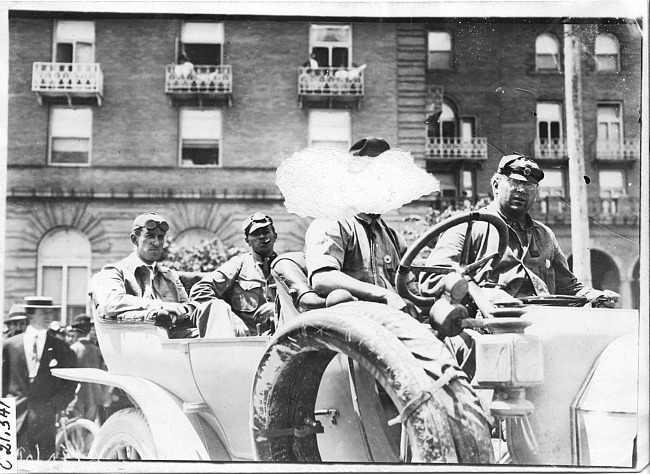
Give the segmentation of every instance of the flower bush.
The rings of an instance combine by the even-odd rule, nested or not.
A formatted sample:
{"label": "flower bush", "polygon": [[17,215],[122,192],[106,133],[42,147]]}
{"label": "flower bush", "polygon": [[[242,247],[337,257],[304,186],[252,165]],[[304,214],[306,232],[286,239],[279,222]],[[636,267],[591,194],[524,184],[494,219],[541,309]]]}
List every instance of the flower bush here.
{"label": "flower bush", "polygon": [[240,247],[226,247],[216,236],[199,244],[191,247],[180,247],[172,240],[168,241],[164,249],[162,264],[176,271],[197,272],[210,272],[214,270],[234,256],[248,251],[244,248]]}

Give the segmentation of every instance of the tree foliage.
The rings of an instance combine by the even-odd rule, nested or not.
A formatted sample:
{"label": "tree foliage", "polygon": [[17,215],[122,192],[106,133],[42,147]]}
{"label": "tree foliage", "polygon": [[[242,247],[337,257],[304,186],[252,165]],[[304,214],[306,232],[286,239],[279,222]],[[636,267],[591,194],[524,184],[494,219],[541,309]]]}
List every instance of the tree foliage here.
{"label": "tree foliage", "polygon": [[172,240],[168,241],[164,250],[162,263],[166,266],[176,271],[193,272],[210,272],[214,270],[234,256],[247,252],[246,248],[238,247],[226,247],[216,236],[199,244],[191,247],[180,247]]}

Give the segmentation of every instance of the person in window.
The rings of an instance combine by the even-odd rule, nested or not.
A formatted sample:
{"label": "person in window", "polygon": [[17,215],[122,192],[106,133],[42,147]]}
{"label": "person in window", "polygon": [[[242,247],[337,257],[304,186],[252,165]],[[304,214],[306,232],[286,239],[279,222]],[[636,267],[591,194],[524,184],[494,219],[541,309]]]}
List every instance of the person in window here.
{"label": "person in window", "polygon": [[181,56],[180,64],[176,65],[174,69],[174,72],[177,77],[181,79],[191,79],[194,74],[194,64],[190,60],[188,56],[184,52]]}
{"label": "person in window", "polygon": [[[539,183],[544,177],[544,173],[535,161],[525,155],[513,154],[503,157],[491,181],[494,200],[485,210],[501,217],[508,226],[509,242],[505,253],[494,269],[486,268],[487,286],[501,288],[511,296],[518,297],[555,294],[584,296],[596,305],[612,308],[621,307],[620,294],[609,290],[597,290],[580,283],[572,272],[553,232],[549,227],[531,217],[529,212],[536,198]],[[467,223],[450,229],[442,234],[427,259],[427,265],[452,265],[459,262],[464,245]],[[471,231],[467,262],[471,263],[495,252],[498,245],[497,233],[487,222],[474,222]],[[430,296],[442,275],[420,274],[420,293]],[[471,333],[465,331],[455,342],[466,347],[458,352],[465,359],[472,344]],[[468,360],[465,369],[472,376],[474,369],[472,361]]]}
{"label": "person in window", "polygon": [[178,276],[168,268],[158,263],[162,257],[165,240],[169,225],[165,219],[156,213],[150,212],[137,216],[134,220],[130,237],[135,251],[119,262],[104,266],[91,282],[92,298],[100,317],[136,321],[152,321],[161,326],[168,328],[170,338],[191,337],[207,337],[232,337],[246,334],[246,326],[230,309],[225,303],[215,300],[204,304],[190,300]]}
{"label": "person in window", "polygon": [[200,302],[205,302],[220,298],[229,303],[232,309],[247,325],[249,334],[254,335],[263,333],[269,330],[274,312],[275,291],[273,278],[270,272],[270,267],[277,255],[274,250],[277,234],[270,216],[257,212],[246,218],[242,225],[246,242],[252,250],[248,253],[234,256],[193,286],[190,295],[191,299]]}
{"label": "person in window", "polygon": [[[403,237],[382,219],[381,215],[361,212],[350,218],[344,219],[315,219],[308,228],[305,238],[305,256],[310,284],[316,293],[324,297],[337,289],[347,290],[352,296],[358,299],[383,303],[407,313],[416,318],[420,317],[415,306],[398,295],[393,288],[398,263],[406,250],[406,243]],[[381,138],[370,137],[359,140],[348,151],[354,156],[377,157],[391,148],[388,142]]]}
{"label": "person in window", "polygon": [[39,296],[25,297],[24,309],[29,319],[25,332],[4,340],[3,347],[2,370],[3,397],[16,398],[16,425],[18,457],[45,460],[50,459],[55,453],[56,415],[67,407],[74,396],[77,382],[61,379],[51,373],[52,368],[74,368],[76,364],[75,355],[65,342],[52,335],[48,329],[51,322],[58,319],[60,314],[60,306],[53,304],[52,298]]}

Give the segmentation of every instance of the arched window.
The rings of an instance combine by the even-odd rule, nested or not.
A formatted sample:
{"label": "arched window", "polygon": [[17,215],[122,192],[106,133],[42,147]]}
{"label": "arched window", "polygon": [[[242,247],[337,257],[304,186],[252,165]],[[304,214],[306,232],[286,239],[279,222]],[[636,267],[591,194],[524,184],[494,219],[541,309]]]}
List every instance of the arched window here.
{"label": "arched window", "polygon": [[435,120],[433,120],[428,123],[427,132],[428,137],[433,138],[445,137],[446,138],[453,138],[457,137],[457,118],[453,108],[446,103],[443,103],[441,115]]}
{"label": "arched window", "polygon": [[[590,252],[590,260],[592,280],[592,287],[599,290],[604,290],[606,289],[619,292],[621,282],[619,269],[614,261],[610,256],[603,252],[598,250],[592,249]],[[568,261],[570,269],[573,270],[572,256],[569,256]],[[623,302],[625,306],[629,302]]]}
{"label": "arched window", "polygon": [[87,312],[88,299],[87,294],[87,283],[90,277],[91,259],[91,247],[90,242],[86,236],[74,229],[67,228],[65,229],[58,229],[46,235],[39,245],[37,255],[38,268],[37,281],[37,288],[40,295],[53,297],[55,304],[61,304],[61,324],[70,324],[76,315]]}
{"label": "arched window", "polygon": [[187,229],[178,234],[174,239],[174,243],[180,248],[191,248],[201,244],[205,241],[212,239],[215,235],[215,233],[207,229],[201,228],[190,228],[192,229]]}
{"label": "arched window", "polygon": [[535,45],[536,57],[536,70],[547,70],[560,71],[560,56],[559,47],[560,49],[559,41],[553,36],[549,34],[542,34],[537,37]]}
{"label": "arched window", "polygon": [[620,65],[620,50],[617,38],[609,34],[601,34],[596,37],[594,50],[595,54],[596,70],[600,72],[604,71],[611,72],[619,71]]}

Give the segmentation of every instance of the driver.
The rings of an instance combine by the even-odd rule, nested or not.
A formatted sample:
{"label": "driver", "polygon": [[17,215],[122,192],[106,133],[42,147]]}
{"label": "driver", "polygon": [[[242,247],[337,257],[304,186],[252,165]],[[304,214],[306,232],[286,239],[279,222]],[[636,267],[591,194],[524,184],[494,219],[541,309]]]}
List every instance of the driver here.
{"label": "driver", "polygon": [[[544,177],[544,173],[530,157],[518,154],[503,156],[491,181],[494,201],[486,207],[485,211],[498,215],[507,223],[509,235],[509,242],[506,251],[494,269],[484,268],[476,277],[478,282],[482,276],[488,277],[485,286],[498,287],[515,297],[556,294],[582,296],[601,306],[617,309],[621,304],[619,293],[608,290],[597,290],[580,283],[572,272],[552,230],[542,223],[531,218],[529,212],[536,198],[539,183]],[[454,227],[442,234],[427,260],[427,265],[441,265],[459,263],[465,242],[466,224]],[[496,252],[498,245],[498,235],[487,222],[473,222],[472,230],[465,263],[471,263]],[[420,290],[423,295],[430,296],[441,275],[420,274]],[[470,343],[466,332],[460,336],[465,342]]]}
{"label": "driver", "polygon": [[[379,214],[358,213],[354,217],[336,220],[319,218],[314,220],[306,232],[305,241],[305,255],[310,284],[318,294],[325,297],[336,289],[346,290],[358,299],[383,303],[407,313],[416,318],[418,317],[415,306],[397,294],[392,285],[395,280],[395,273],[401,257],[406,252],[406,244],[404,238],[388,225]],[[388,142],[380,138],[369,137],[360,140],[353,144],[349,151],[354,156],[376,157],[391,148]]]}

